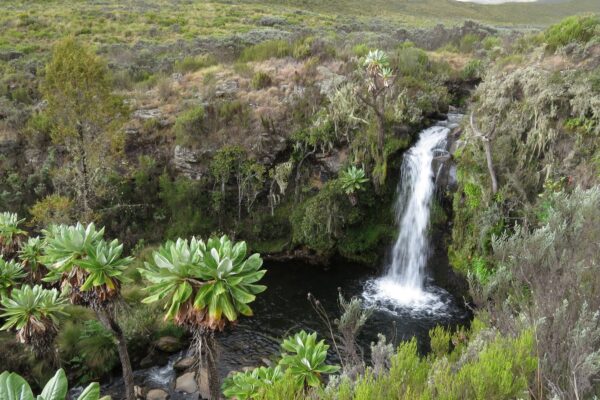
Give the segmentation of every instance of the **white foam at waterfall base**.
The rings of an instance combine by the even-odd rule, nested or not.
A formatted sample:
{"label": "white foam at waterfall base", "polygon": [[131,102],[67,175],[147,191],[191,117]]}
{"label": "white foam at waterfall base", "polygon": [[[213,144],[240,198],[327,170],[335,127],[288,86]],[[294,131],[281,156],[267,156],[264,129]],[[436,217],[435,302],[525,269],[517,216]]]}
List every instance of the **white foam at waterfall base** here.
{"label": "white foam at waterfall base", "polygon": [[416,315],[443,315],[449,313],[452,304],[449,298],[449,294],[442,289],[433,286],[424,289],[422,288],[402,284],[391,278],[385,276],[380,278],[371,280],[366,283],[363,296],[368,306],[397,315],[406,313]]}
{"label": "white foam at waterfall base", "polygon": [[434,174],[432,163],[436,154],[444,150],[448,133],[458,120],[452,114],[448,120],[421,132],[417,143],[405,153],[402,168],[395,208],[398,228],[398,235],[391,252],[391,260],[385,276],[367,282],[363,296],[369,304],[394,312],[408,312],[412,314],[443,314],[448,310],[451,300],[447,292],[434,286],[427,285],[425,268],[430,254],[428,231],[431,201],[435,189]]}

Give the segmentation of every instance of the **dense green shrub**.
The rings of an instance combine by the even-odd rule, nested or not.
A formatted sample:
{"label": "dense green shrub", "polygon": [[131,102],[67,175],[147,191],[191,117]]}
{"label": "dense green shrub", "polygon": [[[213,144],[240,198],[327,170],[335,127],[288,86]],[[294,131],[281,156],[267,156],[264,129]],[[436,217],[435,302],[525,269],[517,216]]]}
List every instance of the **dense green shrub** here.
{"label": "dense green shrub", "polygon": [[573,16],[566,18],[559,23],[552,26],[545,31],[544,35],[544,39],[548,46],[549,50],[553,51],[560,47],[564,46],[570,43],[586,43],[600,34],[600,17],[591,15],[589,16]]}
{"label": "dense green shrub", "polygon": [[293,241],[298,244],[302,244],[322,254],[331,251],[335,245],[336,237],[340,236],[340,231],[344,223],[344,214],[342,208],[343,191],[337,181],[331,181],[326,184],[316,195],[306,200],[303,204],[296,207],[290,219],[292,225],[293,237]]}
{"label": "dense green shrub", "polygon": [[267,41],[245,48],[242,52],[238,60],[239,62],[262,61],[272,58],[281,58],[291,56],[293,53],[293,46],[289,41],[283,40],[273,40],[271,41]]}
{"label": "dense green shrub", "polygon": [[483,71],[483,65],[482,61],[478,59],[474,59],[469,61],[464,67],[461,72],[461,77],[466,80],[471,80],[481,78]]}
{"label": "dense green shrub", "polygon": [[458,47],[461,52],[466,53],[472,53],[477,48],[479,43],[481,42],[481,38],[477,35],[470,33],[468,33],[461,38]]}
{"label": "dense green shrub", "polygon": [[271,76],[267,73],[262,71],[259,71],[254,74],[251,83],[252,88],[257,89],[255,90],[263,89],[268,87],[272,85],[272,80]]}
{"label": "dense green shrub", "polygon": [[174,66],[174,70],[181,73],[187,73],[192,72],[215,65],[217,62],[216,58],[211,54],[203,54],[196,56],[188,56],[180,60],[176,61]]}
{"label": "dense green shrub", "polygon": [[169,238],[178,237],[185,237],[210,231],[210,224],[216,222],[214,220],[203,218],[203,213],[207,208],[209,202],[206,191],[202,190],[200,182],[194,181],[184,177],[180,177],[173,180],[165,173],[159,177],[159,191],[158,195],[163,205],[158,213],[155,218],[160,220],[164,220],[165,236]]}
{"label": "dense green shrub", "polygon": [[176,140],[178,144],[184,145],[188,146],[198,141],[204,131],[204,124],[205,112],[203,106],[197,106],[185,111],[178,116],[174,128],[176,136]]}

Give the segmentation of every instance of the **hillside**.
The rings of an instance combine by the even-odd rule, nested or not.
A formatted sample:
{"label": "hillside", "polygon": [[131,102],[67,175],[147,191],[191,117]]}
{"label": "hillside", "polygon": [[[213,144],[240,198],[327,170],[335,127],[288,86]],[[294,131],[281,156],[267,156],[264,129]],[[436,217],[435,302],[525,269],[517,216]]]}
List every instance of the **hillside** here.
{"label": "hillside", "polygon": [[178,0],[28,1],[6,0],[0,18],[0,363],[0,394],[61,386],[50,400],[65,400],[67,380],[76,385],[91,385],[80,399],[98,400],[100,391],[116,400],[187,398],[277,400],[583,399],[600,395],[600,262],[600,16],[600,3],[590,0],[485,6],[445,0],[260,0],[216,1]]}

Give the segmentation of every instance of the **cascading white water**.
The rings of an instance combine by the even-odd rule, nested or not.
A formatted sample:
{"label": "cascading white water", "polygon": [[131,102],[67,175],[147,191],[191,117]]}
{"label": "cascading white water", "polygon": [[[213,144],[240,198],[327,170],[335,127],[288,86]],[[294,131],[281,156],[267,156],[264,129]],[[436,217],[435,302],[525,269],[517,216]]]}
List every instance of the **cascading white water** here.
{"label": "cascading white water", "polygon": [[445,144],[449,128],[438,126],[434,126],[422,132],[418,141],[404,156],[401,173],[401,181],[395,207],[397,221],[399,229],[398,235],[392,251],[392,260],[386,277],[402,286],[419,290],[423,288],[424,278],[424,270],[429,254],[429,242],[427,232],[429,221],[431,200],[435,187],[432,163],[435,151]]}
{"label": "cascading white water", "polygon": [[428,232],[431,202],[435,187],[435,179],[432,162],[435,156],[444,152],[447,136],[451,127],[455,126],[459,116],[451,115],[449,120],[422,131],[416,144],[405,153],[403,162],[395,207],[398,234],[391,252],[391,261],[384,276],[367,283],[364,296],[369,300],[379,303],[384,302],[397,306],[418,309],[434,310],[443,308],[445,305],[440,296],[443,290],[431,287],[425,287],[425,269],[430,253],[430,246]]}

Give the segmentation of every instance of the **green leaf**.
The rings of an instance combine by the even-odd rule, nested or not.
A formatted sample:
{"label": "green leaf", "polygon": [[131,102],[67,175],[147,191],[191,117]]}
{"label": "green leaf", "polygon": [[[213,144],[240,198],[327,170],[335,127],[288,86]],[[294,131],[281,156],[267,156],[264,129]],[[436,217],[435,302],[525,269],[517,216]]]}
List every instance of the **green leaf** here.
{"label": "green leaf", "polygon": [[98,400],[100,395],[100,387],[98,383],[94,382],[87,386],[85,390],[81,393],[77,400]]}
{"label": "green leaf", "polygon": [[64,400],[67,394],[68,384],[66,375],[63,369],[61,367],[55,374],[46,384],[41,394],[44,400]]}
{"label": "green leaf", "polygon": [[11,373],[4,371],[0,376],[0,399],[5,400],[34,400],[34,396],[28,383],[22,377],[15,373]]}
{"label": "green leaf", "polygon": [[220,305],[226,318],[231,322],[237,320],[237,314],[233,304],[232,304],[228,295],[225,295],[220,297]]}

